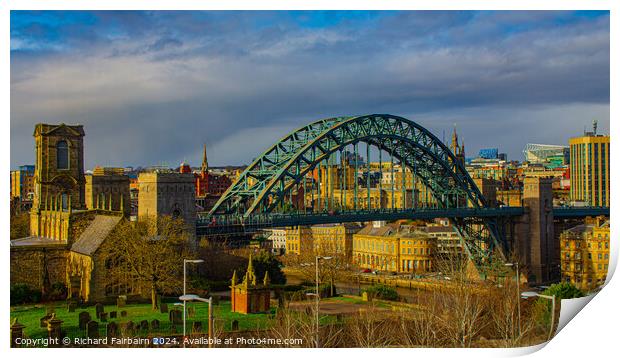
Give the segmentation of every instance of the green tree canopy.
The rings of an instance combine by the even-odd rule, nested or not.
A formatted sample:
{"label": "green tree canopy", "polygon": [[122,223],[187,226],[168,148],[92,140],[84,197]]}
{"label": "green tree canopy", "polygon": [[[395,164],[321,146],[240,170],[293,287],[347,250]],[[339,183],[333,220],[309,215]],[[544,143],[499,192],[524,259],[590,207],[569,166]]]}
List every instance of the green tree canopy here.
{"label": "green tree canopy", "polygon": [[266,271],[268,272],[270,280],[272,284],[286,284],[286,277],[281,269],[281,263],[275,256],[270,253],[262,251],[262,252],[252,255],[252,262],[256,276],[261,283]]}
{"label": "green tree canopy", "polygon": [[564,299],[577,298],[585,296],[585,293],[573,285],[566,282],[561,283],[553,284],[542,293],[542,294],[550,296],[554,296],[558,299]]}

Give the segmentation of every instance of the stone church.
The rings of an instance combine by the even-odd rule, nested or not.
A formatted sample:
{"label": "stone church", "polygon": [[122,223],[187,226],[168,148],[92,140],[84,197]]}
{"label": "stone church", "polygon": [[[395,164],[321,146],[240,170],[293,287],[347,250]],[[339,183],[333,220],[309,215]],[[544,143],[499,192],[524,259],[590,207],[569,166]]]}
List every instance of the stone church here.
{"label": "stone church", "polygon": [[[121,221],[128,219],[129,179],[123,175],[84,176],[84,130],[82,125],[65,125],[36,124],[34,133],[36,153],[34,181],[35,194],[30,215],[30,236],[11,241],[11,284],[25,284],[46,294],[54,283],[62,283],[66,285],[69,297],[87,302],[100,302],[113,299],[122,294],[141,296],[140,288],[115,285],[106,282],[106,263],[102,261],[99,254],[107,239]],[[163,180],[156,174],[144,176],[145,193],[140,192],[139,210],[146,215],[171,215],[185,217],[190,225],[195,225],[195,201],[193,186],[190,191],[185,184],[193,182],[193,177],[183,174],[177,174],[178,178],[165,175]]]}

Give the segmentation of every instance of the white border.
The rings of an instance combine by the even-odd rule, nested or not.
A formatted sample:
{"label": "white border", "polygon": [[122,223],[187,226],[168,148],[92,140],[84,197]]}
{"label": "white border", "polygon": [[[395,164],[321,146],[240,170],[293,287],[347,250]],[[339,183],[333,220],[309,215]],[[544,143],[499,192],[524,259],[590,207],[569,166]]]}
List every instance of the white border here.
{"label": "white border", "polygon": [[[10,56],[9,11],[13,9],[88,9],[92,10],[173,9],[181,10],[200,9],[222,10],[231,9],[260,9],[264,10],[281,9],[297,10],[340,9],[363,10],[398,9],[509,10],[567,10],[578,9],[611,10],[611,39],[618,39],[617,15],[618,2],[609,0],[588,1],[580,0],[513,1],[467,0],[444,0],[424,1],[420,0],[398,1],[349,0],[335,1],[324,0],[284,1],[267,0],[258,1],[140,0],[111,0],[105,1],[83,0],[0,0],[2,64],[1,71],[4,82],[2,88],[2,139],[1,144],[4,153],[10,152],[10,103],[9,60]],[[547,346],[535,355],[580,356],[609,356],[616,348],[617,330],[620,314],[617,308],[620,296],[618,280],[608,280],[608,284],[581,313],[576,316]],[[495,356],[510,356],[532,353],[542,346],[520,349],[415,349],[392,349],[387,351],[372,349],[346,349],[330,350],[324,349],[321,353],[375,357],[379,354],[402,355],[449,356],[457,355],[466,357]],[[295,355],[308,356],[315,355],[317,351],[305,349],[245,349],[232,351],[214,351],[228,355]],[[0,344],[3,350],[8,350],[9,297],[7,292],[2,297],[6,308],[0,311],[1,320],[6,324]],[[107,356],[122,352],[97,349],[91,349],[86,352],[79,349],[57,351],[61,355],[84,355]],[[9,195],[9,157],[5,154],[0,196],[6,199]],[[618,203],[616,169],[619,159],[612,154],[611,179],[611,202]],[[5,240],[6,248],[0,254],[5,267],[0,274],[5,288],[8,288],[9,261],[8,239]],[[618,236],[612,224],[612,235],[610,273],[615,269],[618,256]],[[611,99],[610,118],[618,118],[618,112],[613,104],[618,102],[618,92],[611,85]],[[611,64],[618,63],[617,44],[611,41]],[[20,350],[19,355],[50,354],[56,351]],[[5,225],[3,230],[8,231],[8,204],[1,207]],[[619,135],[616,120],[611,120],[610,127],[611,135],[615,138]],[[148,350],[149,355],[170,355],[170,350]],[[618,83],[616,67],[611,67],[611,83]],[[611,151],[616,154],[618,147],[612,140]],[[191,351],[200,354],[210,354],[210,351]],[[130,354],[142,354],[133,349]]]}

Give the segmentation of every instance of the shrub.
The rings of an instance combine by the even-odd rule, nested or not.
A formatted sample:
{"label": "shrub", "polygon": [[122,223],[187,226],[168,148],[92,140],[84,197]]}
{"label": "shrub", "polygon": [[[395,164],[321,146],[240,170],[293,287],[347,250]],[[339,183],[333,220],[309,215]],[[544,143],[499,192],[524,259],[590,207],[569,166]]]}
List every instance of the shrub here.
{"label": "shrub", "polygon": [[52,284],[50,292],[48,298],[53,301],[60,300],[65,300],[67,297],[67,292],[68,292],[67,288],[65,284],[61,282],[57,282],[53,284]]}
{"label": "shrub", "polygon": [[28,285],[24,284],[17,284],[10,287],[10,301],[11,305],[21,304],[26,303],[36,303],[41,301],[41,291],[31,289]]}
{"label": "shrub", "polygon": [[362,291],[367,293],[369,297],[377,298],[381,299],[394,301],[398,300],[398,294],[395,289],[389,286],[381,284],[377,284],[368,287]]}
{"label": "shrub", "polygon": [[[541,293],[544,295],[551,296],[555,296],[556,302],[556,308],[560,306],[561,299],[579,298],[586,295],[579,289],[570,283],[565,282],[554,284]],[[538,298],[535,309],[541,317],[542,322],[545,324],[549,324],[551,316],[550,317],[551,309],[551,304],[550,300],[542,298]]]}
{"label": "shrub", "polygon": [[[335,296],[337,295],[336,288],[334,284],[333,291],[333,296],[332,293],[332,287],[330,283],[324,283],[319,286],[319,291],[320,297],[325,298]],[[313,293],[316,290],[312,290]]]}

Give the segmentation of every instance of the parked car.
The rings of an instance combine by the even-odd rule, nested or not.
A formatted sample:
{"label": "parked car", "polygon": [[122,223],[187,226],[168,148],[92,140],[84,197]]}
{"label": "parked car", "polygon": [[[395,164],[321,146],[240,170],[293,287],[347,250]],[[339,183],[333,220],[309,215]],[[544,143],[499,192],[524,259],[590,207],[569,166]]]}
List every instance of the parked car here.
{"label": "parked car", "polygon": [[363,268],[362,273],[370,273],[373,271],[367,268],[365,269],[364,270]]}

